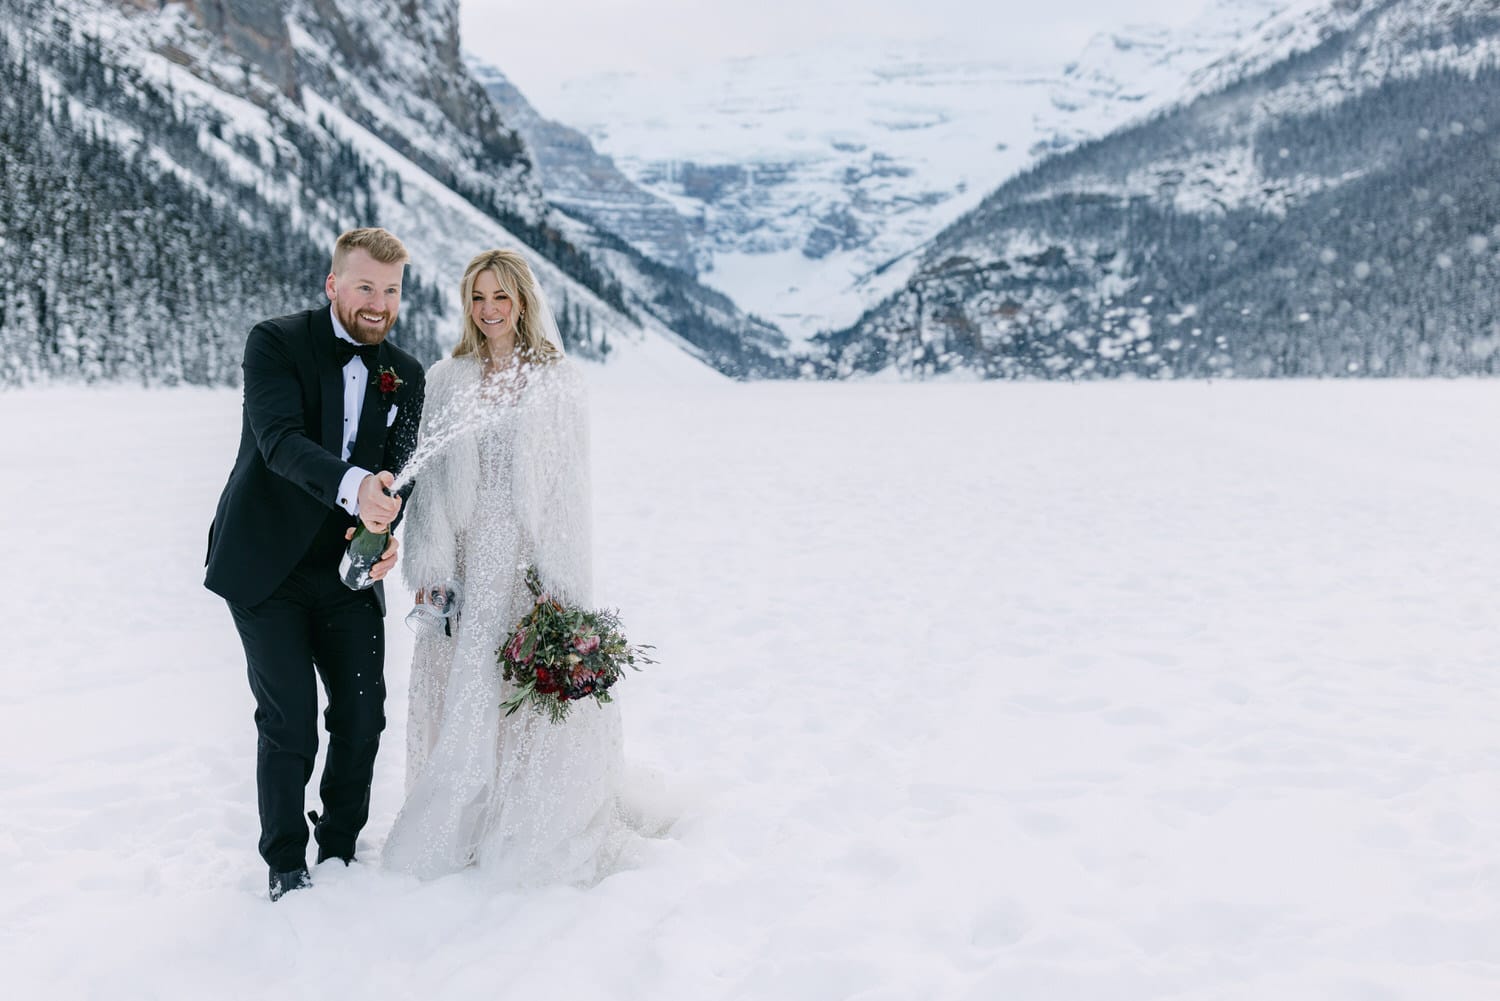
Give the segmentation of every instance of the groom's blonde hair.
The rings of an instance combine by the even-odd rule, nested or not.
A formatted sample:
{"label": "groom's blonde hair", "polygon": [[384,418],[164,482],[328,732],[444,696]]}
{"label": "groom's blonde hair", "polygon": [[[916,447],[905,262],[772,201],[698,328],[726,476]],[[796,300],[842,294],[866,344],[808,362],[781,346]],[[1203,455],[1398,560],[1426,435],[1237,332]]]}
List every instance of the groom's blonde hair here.
{"label": "groom's blonde hair", "polygon": [[378,227],[366,227],[347,230],[338,237],[332,256],[331,270],[334,275],[341,274],[348,257],[354,250],[364,250],[374,260],[382,264],[408,263],[410,258],[407,250],[400,240],[388,231]]}

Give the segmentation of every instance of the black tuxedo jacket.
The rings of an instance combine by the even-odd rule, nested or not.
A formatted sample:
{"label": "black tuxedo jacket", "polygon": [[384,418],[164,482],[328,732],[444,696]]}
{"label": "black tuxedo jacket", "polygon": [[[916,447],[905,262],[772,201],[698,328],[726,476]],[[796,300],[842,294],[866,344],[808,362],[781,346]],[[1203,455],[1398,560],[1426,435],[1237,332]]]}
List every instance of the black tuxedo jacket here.
{"label": "black tuxedo jacket", "polygon": [[[418,360],[386,341],[378,347],[377,366],[370,372],[350,463],[342,460],[344,397],[342,367],[335,352],[335,335],[328,305],[260,323],[252,329],[245,347],[243,421],[239,450],[209,531],[205,587],[234,603],[250,607],[270,596],[304,557],[318,532],[337,505],[339,484],[350,467],[399,472],[414,451],[424,394],[424,372]],[[402,383],[394,393],[382,393],[380,370],[394,371]],[[385,607],[382,585],[373,585],[382,614]]]}

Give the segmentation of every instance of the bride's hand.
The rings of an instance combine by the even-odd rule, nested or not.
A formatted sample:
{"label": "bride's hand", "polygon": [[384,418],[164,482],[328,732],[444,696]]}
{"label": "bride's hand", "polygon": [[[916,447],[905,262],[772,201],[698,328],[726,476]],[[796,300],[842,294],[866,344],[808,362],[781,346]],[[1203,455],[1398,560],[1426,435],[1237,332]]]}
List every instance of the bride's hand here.
{"label": "bride's hand", "polygon": [[418,589],[415,594],[415,604],[425,604],[425,589]]}

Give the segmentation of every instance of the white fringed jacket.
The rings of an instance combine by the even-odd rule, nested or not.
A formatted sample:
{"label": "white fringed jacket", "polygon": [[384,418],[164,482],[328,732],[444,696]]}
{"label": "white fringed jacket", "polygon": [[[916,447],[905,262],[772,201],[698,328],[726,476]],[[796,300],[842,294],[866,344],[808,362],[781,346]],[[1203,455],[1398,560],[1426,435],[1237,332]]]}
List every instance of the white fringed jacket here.
{"label": "white fringed jacket", "polygon": [[[552,594],[571,604],[588,605],[592,597],[591,531],[588,416],[583,378],[571,361],[561,357],[556,362],[527,368],[519,399],[512,473],[512,502],[545,587]],[[403,524],[401,557],[404,577],[413,590],[454,575],[458,534],[473,524],[481,472],[478,435],[473,433],[487,405],[479,398],[482,364],[475,355],[440,360],[427,373],[425,401],[414,462],[419,463]]]}

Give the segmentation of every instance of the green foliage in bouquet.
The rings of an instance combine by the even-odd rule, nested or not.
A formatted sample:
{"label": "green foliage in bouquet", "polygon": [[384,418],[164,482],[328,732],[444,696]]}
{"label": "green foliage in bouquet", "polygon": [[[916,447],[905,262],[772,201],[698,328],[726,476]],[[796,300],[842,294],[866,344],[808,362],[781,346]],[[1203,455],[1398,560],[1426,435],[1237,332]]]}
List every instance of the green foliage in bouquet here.
{"label": "green foliage in bouquet", "polygon": [[525,582],[536,600],[534,606],[500,647],[497,656],[503,678],[518,685],[517,693],[500,704],[509,716],[527,704],[557,724],[565,719],[572,702],[589,696],[601,704],[613,701],[608,691],[623,675],[626,667],[639,671],[639,664],[657,663],[642,652],[654,647],[628,644],[617,613],[612,610],[591,610],[566,606],[545,592],[535,565],[527,569]]}

